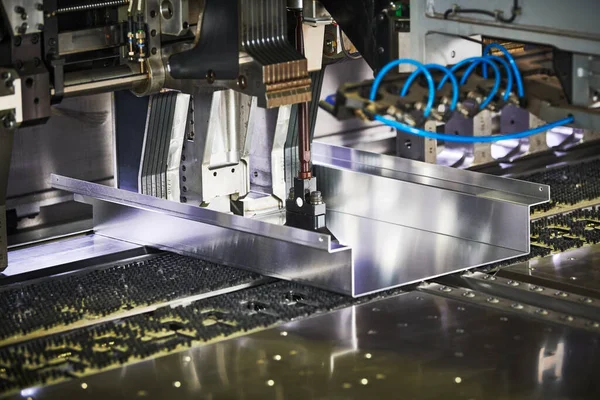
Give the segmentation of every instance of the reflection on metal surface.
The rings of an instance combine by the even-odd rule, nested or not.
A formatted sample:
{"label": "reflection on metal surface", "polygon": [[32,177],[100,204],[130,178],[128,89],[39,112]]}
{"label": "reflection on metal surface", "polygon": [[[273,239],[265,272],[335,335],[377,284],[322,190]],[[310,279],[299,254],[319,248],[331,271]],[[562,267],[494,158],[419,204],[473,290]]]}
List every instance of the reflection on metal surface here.
{"label": "reflection on metal surface", "polygon": [[581,296],[588,296],[600,298],[600,268],[595,267],[600,265],[600,246],[594,245],[553,255],[540,259],[535,259],[499,270],[498,275],[511,279],[515,279],[577,294]]}
{"label": "reflection on metal surface", "polygon": [[[15,139],[10,169],[10,175],[7,195],[9,199],[15,198],[10,206],[15,208],[25,203],[36,202],[40,199],[18,199],[21,197],[48,191],[51,187],[48,178],[51,173],[72,174],[75,178],[92,181],[113,177],[111,129],[113,116],[110,93],[64,100],[60,105],[53,107],[62,110],[69,110],[69,114],[63,113],[54,116],[44,125],[19,129]],[[104,121],[98,124],[93,117],[104,115]],[[51,197],[60,197],[62,193],[53,193]]]}
{"label": "reflection on metal surface", "polygon": [[600,397],[600,388],[597,383],[600,366],[598,335],[570,328],[553,326],[495,310],[477,307],[458,301],[422,293],[408,293],[394,297],[345,309],[302,321],[292,322],[277,328],[197,348],[77,380],[42,388],[33,388],[37,400],[80,394],[90,399],[143,397],[148,398],[264,398],[309,399],[337,398],[352,399],[414,398],[423,399],[550,399],[594,399]]}
{"label": "reflection on metal surface", "polygon": [[[475,273],[465,273],[458,281],[460,285],[466,287],[496,296],[508,298],[513,300],[564,313],[574,316],[579,316],[597,321],[600,321],[600,299],[594,299],[562,290],[558,290],[536,284],[523,282],[518,280],[506,278],[499,276],[477,272]],[[592,265],[588,265],[590,270],[595,267]]]}
{"label": "reflection on metal surface", "polygon": [[529,250],[529,207],[549,200],[549,187],[479,174],[322,144],[314,142],[313,151],[315,173],[328,206],[328,227],[340,241],[353,249],[355,281],[354,294],[362,294],[417,281],[500,260],[527,254]]}
{"label": "reflection on metal surface", "polygon": [[[508,298],[491,295],[469,289],[459,288],[452,288],[447,286],[431,283],[424,283],[418,288],[422,292],[467,302],[476,305],[493,308],[502,311],[516,313],[524,317],[541,320],[545,322],[557,324],[590,331],[600,335],[600,321],[577,317],[572,315],[553,311],[544,307],[534,306],[530,304],[516,301],[512,298]],[[495,277],[489,276],[490,280]]]}
{"label": "reflection on metal surface", "polygon": [[81,195],[94,197],[88,200],[94,205],[94,223],[96,233],[115,238],[201,258],[215,262],[254,271],[262,274],[305,283],[347,294],[352,294],[352,265],[351,252],[349,248],[332,244],[330,236],[209,210],[71,179],[52,175],[53,186]]}
{"label": "reflection on metal surface", "polygon": [[95,230],[103,235],[151,246],[255,271],[267,275],[301,282],[354,296],[359,296],[469,268],[523,255],[529,253],[529,206],[548,201],[549,190],[547,186],[488,176],[316,143],[314,147],[315,171],[328,206],[328,227],[344,246],[332,244],[330,236],[276,225],[254,219],[242,218],[206,209],[161,200],[53,175],[52,182],[55,187],[93,198]]}
{"label": "reflection on metal surface", "polygon": [[501,247],[408,227],[398,224],[371,219],[366,217],[328,210],[327,214],[328,226],[341,241],[348,244],[352,248],[354,260],[354,293],[361,295],[396,286],[421,281],[463,269],[523,255],[523,251]]}
{"label": "reflection on metal surface", "polygon": [[86,235],[35,246],[12,250],[8,252],[8,258],[9,266],[3,273],[4,276],[11,276],[42,269],[78,261],[84,260],[133,249],[141,247],[130,243],[121,241],[97,235]]}
{"label": "reflection on metal surface", "polygon": [[565,353],[564,342],[559,342],[554,346],[549,347],[544,346],[540,349],[539,354],[538,377],[538,383],[544,383],[545,375],[547,373],[558,380],[562,380],[562,373]]}

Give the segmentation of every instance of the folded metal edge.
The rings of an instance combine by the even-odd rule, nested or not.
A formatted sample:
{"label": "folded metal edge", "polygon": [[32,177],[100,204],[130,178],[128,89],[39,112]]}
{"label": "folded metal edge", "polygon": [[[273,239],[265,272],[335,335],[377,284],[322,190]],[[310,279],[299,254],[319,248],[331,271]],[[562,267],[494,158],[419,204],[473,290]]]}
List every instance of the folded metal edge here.
{"label": "folded metal edge", "polygon": [[294,281],[349,295],[353,294],[352,268],[352,253],[348,247],[345,251],[331,252],[288,240],[283,240],[256,232],[248,232],[170,215],[162,212],[156,212],[139,207],[134,207],[89,197],[84,197],[85,201],[93,206],[94,214],[94,229],[96,234],[197,258],[223,265],[242,269],[277,278]]}
{"label": "folded metal edge", "polygon": [[348,295],[353,295],[354,290],[352,253],[351,248],[332,243],[330,236],[200,208],[60,176],[52,174],[52,183],[55,188],[74,192],[76,200],[93,205],[94,221],[94,232],[99,235],[169,251],[255,272],[272,277],[299,282]]}
{"label": "folded metal edge", "polygon": [[331,239],[329,235],[274,224],[230,214],[223,213],[208,209],[196,207],[141,194],[79,180],[58,175],[51,174],[51,183],[54,188],[71,192],[75,194],[136,208],[152,211],[221,227],[250,233],[295,243],[321,250],[325,250],[332,253],[347,250],[345,246],[332,245]]}
{"label": "folded metal edge", "polygon": [[314,142],[312,151],[314,164],[334,168],[346,169],[368,174],[382,176],[387,176],[407,182],[422,185],[433,186],[440,189],[513,202],[531,206],[550,201],[550,187],[546,185],[522,181],[510,178],[500,177],[481,173],[442,166],[343,147],[318,142]]}

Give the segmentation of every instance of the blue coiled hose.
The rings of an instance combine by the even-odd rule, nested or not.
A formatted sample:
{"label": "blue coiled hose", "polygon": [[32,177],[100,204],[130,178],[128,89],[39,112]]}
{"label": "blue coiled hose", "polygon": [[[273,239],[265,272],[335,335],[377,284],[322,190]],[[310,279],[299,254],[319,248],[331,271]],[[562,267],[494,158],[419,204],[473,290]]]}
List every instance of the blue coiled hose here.
{"label": "blue coiled hose", "polygon": [[[502,58],[497,56],[488,56],[484,58],[486,58],[501,63],[505,67],[507,74],[507,84],[505,92],[503,98],[506,102],[508,100],[512,91],[513,83],[513,73],[511,68],[508,62]],[[460,84],[463,85],[466,83],[470,75],[475,69],[483,61],[474,61],[465,71],[462,77]]]}
{"label": "blue coiled hose", "polygon": [[[496,49],[501,51],[504,55],[510,64],[514,72],[517,85],[517,93],[520,98],[524,98],[524,90],[522,78],[521,74],[519,70],[516,62],[514,58],[508,51],[505,47],[500,45],[496,43],[491,43],[485,47],[483,52],[484,56],[488,54],[492,49]],[[483,77],[487,79],[487,69],[484,65],[483,70]]]}
{"label": "blue coiled hose", "polygon": [[[480,107],[482,109],[486,107],[493,99],[497,93],[500,87],[501,79],[501,74],[499,69],[495,63],[491,60],[484,57],[472,57],[463,60],[456,64],[450,69],[453,73],[455,72],[467,64],[475,62],[475,61],[480,62],[487,64],[491,66],[495,73],[495,83],[492,90],[481,104]],[[438,85],[438,90],[444,85],[447,79],[447,76],[445,76]]]}
{"label": "blue coiled hose", "polygon": [[[491,66],[495,74],[495,84],[490,93],[479,107],[484,109],[492,100],[499,90],[501,79],[501,73],[495,62],[502,63],[507,72],[507,85],[504,97],[504,101],[509,98],[513,85],[513,77],[516,81],[519,98],[524,96],[522,77],[514,59],[503,46],[493,43],[486,46],[484,50],[484,55],[494,48],[501,50],[508,61],[496,56],[471,57],[461,61],[449,69],[438,64],[423,64],[411,59],[401,59],[390,62],[379,72],[372,85],[369,100],[375,101],[378,89],[386,74],[391,70],[401,64],[408,64],[416,66],[417,70],[412,73],[407,80],[401,92],[402,97],[406,95],[410,86],[419,74],[423,73],[428,81],[429,93],[427,104],[424,113],[425,117],[429,117],[435,98],[435,85],[429,69],[437,69],[446,73],[439,83],[437,89],[441,89],[449,78],[453,83],[453,96],[451,108],[453,111],[458,101],[459,86],[454,73],[466,64],[471,63],[463,75],[460,84],[464,85],[470,75],[479,64],[483,64],[483,77],[487,78],[487,65]],[[487,143],[505,140],[525,138],[561,126],[573,123],[574,119],[572,116],[525,131],[516,133],[477,137],[442,134],[427,131],[407,125],[377,114],[374,119],[395,129],[424,138],[464,143]]]}
{"label": "blue coiled hose", "polygon": [[522,132],[489,136],[463,136],[435,133],[412,127],[394,120],[389,119],[377,114],[374,119],[396,129],[414,135],[430,139],[443,140],[449,142],[472,143],[488,143],[511,139],[519,139],[531,136],[551,129],[559,126],[563,126],[574,122],[574,118],[571,116],[557,121]]}
{"label": "blue coiled hose", "polygon": [[435,100],[435,85],[431,73],[427,70],[423,64],[417,61],[409,59],[398,59],[390,62],[385,66],[381,70],[377,75],[372,85],[369,98],[372,102],[376,100],[377,91],[386,74],[396,67],[403,64],[408,64],[416,66],[418,71],[421,71],[425,76],[427,80],[429,88],[429,94],[427,104],[424,111],[424,116],[427,117],[429,116]]}
{"label": "blue coiled hose", "polygon": [[[435,69],[443,71],[451,82],[453,87],[453,94],[452,101],[450,107],[451,110],[454,111],[458,102],[459,96],[459,87],[458,82],[455,76],[449,68],[442,66],[438,64],[428,64],[423,67],[429,69]],[[414,81],[421,72],[421,70],[416,70],[410,75],[406,81],[400,94],[403,98],[408,92],[408,90]]]}

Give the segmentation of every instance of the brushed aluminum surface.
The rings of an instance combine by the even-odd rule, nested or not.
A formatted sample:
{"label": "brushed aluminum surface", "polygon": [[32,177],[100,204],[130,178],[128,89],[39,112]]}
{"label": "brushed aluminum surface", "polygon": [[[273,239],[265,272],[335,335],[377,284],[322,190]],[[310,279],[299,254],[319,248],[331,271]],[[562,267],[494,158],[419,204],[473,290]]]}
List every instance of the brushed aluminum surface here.
{"label": "brushed aluminum surface", "polygon": [[94,229],[97,234],[153,247],[257,272],[265,275],[302,282],[346,294],[352,294],[352,261],[350,248],[331,243],[331,236],[223,213],[211,210],[173,202],[126,191],[53,175],[52,182],[55,187],[86,196],[94,208]]}
{"label": "brushed aluminum surface", "polygon": [[194,256],[280,278],[297,281],[354,296],[359,296],[522,255],[529,253],[529,206],[549,200],[548,186],[494,177],[316,143],[314,147],[315,172],[328,207],[328,227],[343,245],[336,245],[328,236],[266,222],[284,221],[280,218],[251,219],[159,199],[53,175],[52,183],[55,187],[88,197],[94,208],[95,231],[99,234],[135,243]]}
{"label": "brushed aluminum surface", "polygon": [[328,227],[340,241],[353,249],[355,281],[355,294],[363,294],[402,284],[406,284],[529,253],[529,212],[530,206],[548,201],[550,189],[546,186],[491,176],[319,143],[313,143],[315,175],[328,207]]}
{"label": "brushed aluminum surface", "polygon": [[312,318],[288,323],[276,328],[188,350],[76,380],[47,387],[28,389],[13,397],[30,396],[38,400],[82,396],[88,399],[172,398],[185,399],[382,399],[386,398],[411,399],[597,399],[600,395],[600,348],[599,335],[565,325],[555,325],[506,312],[424,293],[412,292],[370,303],[350,307]]}
{"label": "brushed aluminum surface", "polygon": [[90,259],[134,249],[141,247],[131,243],[92,234],[87,235],[72,237],[28,247],[13,249],[8,252],[8,268],[2,272],[2,276],[12,276],[65,264]]}

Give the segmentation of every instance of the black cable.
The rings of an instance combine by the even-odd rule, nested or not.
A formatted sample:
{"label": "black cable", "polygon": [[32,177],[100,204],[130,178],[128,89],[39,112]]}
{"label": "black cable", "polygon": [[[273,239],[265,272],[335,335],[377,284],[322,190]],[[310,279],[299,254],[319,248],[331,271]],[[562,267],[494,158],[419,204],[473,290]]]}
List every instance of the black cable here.
{"label": "black cable", "polygon": [[501,15],[503,14],[498,14],[496,18],[500,21],[504,23],[513,23],[520,11],[520,6],[519,8],[518,0],[514,0],[513,6],[511,12],[511,17],[507,19],[506,19]]}
{"label": "black cable", "polygon": [[456,8],[454,9],[448,9],[444,14],[444,19],[448,19],[449,15],[452,14],[478,14],[490,16],[496,19],[497,15],[497,14],[493,12],[479,9],[470,9]]}
{"label": "black cable", "polygon": [[445,20],[452,14],[477,14],[489,16],[493,18],[498,21],[505,23],[510,23],[514,22],[516,18],[520,11],[518,0],[514,0],[513,6],[511,10],[511,16],[508,18],[504,18],[501,12],[494,12],[486,10],[478,9],[471,9],[456,7],[451,8],[445,11],[443,16]]}

